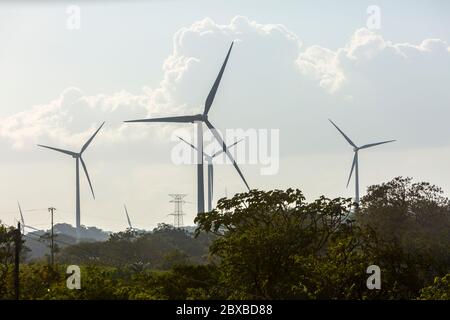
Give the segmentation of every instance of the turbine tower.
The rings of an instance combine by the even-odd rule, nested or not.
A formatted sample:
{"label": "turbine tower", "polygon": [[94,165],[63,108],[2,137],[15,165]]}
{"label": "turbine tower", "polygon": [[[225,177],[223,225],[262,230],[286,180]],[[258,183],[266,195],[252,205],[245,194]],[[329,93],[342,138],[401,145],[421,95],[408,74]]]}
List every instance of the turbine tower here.
{"label": "turbine tower", "polygon": [[181,123],[197,123],[197,163],[197,208],[198,213],[204,213],[204,187],[203,164],[203,124],[204,122],[214,136],[217,141],[230,160],[248,189],[250,189],[242,173],[237,164],[228,150],[222,138],[210,121],[208,119],[208,114],[212,105],[222,77],[232,49],[234,42],[232,42],[222,66],[216,79],[206,99],[203,114],[180,116],[134,120],[124,121],[128,123],[145,122]]}
{"label": "turbine tower", "polygon": [[350,173],[347,184],[347,188],[348,186],[354,170],[355,172],[355,202],[358,207],[360,202],[359,185],[359,171],[358,154],[359,150],[370,148],[379,145],[389,143],[396,141],[397,140],[392,140],[374,143],[364,145],[359,147],[340,129],[330,118],[329,120],[331,123],[342,135],[353,148],[354,154],[352,165]]}
{"label": "turbine tower", "polygon": [[[205,157],[207,163],[208,181],[208,212],[212,211],[213,194],[214,180],[214,174],[213,159],[217,156],[223,153],[223,150],[220,150],[214,153],[215,154],[210,155],[204,152],[202,153]],[[179,139],[188,145],[195,150],[197,150],[197,148],[192,144],[188,142],[182,138],[178,136]],[[227,147],[229,149],[231,148],[243,140],[244,139],[242,139],[235,142]]]}
{"label": "turbine tower", "polygon": [[71,151],[56,148],[43,145],[39,145],[37,146],[49,149],[68,155],[72,156],[76,161],[76,224],[77,240],[80,240],[81,232],[81,227],[80,218],[81,214],[80,203],[80,186],[79,171],[79,167],[80,161],[82,166],[89,184],[92,195],[95,200],[95,195],[87,169],[86,165],[82,157],[83,152],[84,152],[105,123],[104,121],[102,124],[82,147],[80,152],[76,153]]}

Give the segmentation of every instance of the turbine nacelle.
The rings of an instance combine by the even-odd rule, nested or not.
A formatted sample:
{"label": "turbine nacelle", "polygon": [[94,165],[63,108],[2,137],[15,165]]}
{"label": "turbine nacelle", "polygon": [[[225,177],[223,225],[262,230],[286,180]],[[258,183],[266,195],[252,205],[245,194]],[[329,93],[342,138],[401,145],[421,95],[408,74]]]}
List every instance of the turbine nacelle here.
{"label": "turbine nacelle", "polygon": [[208,115],[206,114],[198,114],[191,116],[187,116],[191,118],[189,122],[194,123],[197,121],[205,122],[208,121]]}

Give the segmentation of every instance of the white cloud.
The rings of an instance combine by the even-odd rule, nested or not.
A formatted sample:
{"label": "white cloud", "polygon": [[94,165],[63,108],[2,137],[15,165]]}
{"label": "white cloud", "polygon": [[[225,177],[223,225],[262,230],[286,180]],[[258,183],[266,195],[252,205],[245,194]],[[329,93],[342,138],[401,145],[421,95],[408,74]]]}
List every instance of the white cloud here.
{"label": "white cloud", "polygon": [[[357,88],[351,86],[362,78],[368,82],[375,82],[379,84],[386,80],[394,78],[401,78],[406,81],[415,80],[405,77],[404,68],[408,69],[416,75],[416,80],[420,80],[421,74],[425,68],[429,72],[440,70],[450,63],[449,47],[445,41],[437,39],[427,39],[418,45],[406,43],[395,44],[386,40],[381,35],[364,28],[356,31],[346,45],[334,51],[318,46],[307,47],[304,52],[300,53],[297,64],[301,72],[317,81],[321,87],[333,93],[341,89],[345,89],[352,94],[357,93]],[[361,78],[351,78],[357,74],[361,74]]]}
{"label": "white cloud", "polygon": [[[235,39],[235,45],[209,118],[219,129],[248,128],[280,129],[280,173],[275,177],[263,177],[256,166],[242,165],[241,169],[252,188],[271,188],[300,187],[313,196],[321,194],[343,195],[352,155],[350,148],[335,129],[326,121],[330,116],[357,143],[368,143],[382,139],[397,139],[397,143],[384,146],[361,155],[361,187],[383,181],[396,175],[409,175],[428,181],[445,182],[445,162],[448,158],[450,133],[448,127],[450,93],[448,89],[450,78],[450,49],[447,43],[438,39],[426,39],[419,44],[393,43],[379,34],[365,29],[356,30],[338,50],[316,45],[302,47],[301,37],[280,24],[260,24],[245,17],[238,16],[222,26],[207,18],[181,29],[174,34],[172,52],[162,63],[163,74],[158,85],[135,92],[121,91],[111,94],[83,94],[83,88],[68,88],[47,103],[36,105],[0,120],[0,145],[6,142],[15,148],[24,148],[23,152],[10,152],[3,147],[1,174],[8,183],[2,185],[7,199],[26,199],[30,203],[46,205],[58,199],[57,207],[72,208],[74,163],[45,152],[36,152],[35,143],[41,143],[77,149],[102,121],[108,123],[96,140],[97,147],[85,155],[99,202],[92,202],[86,183],[82,181],[84,224],[97,217],[110,221],[112,211],[122,220],[122,202],[131,202],[140,213],[142,221],[159,222],[169,210],[166,193],[190,193],[190,201],[195,201],[195,167],[176,167],[170,160],[170,130],[181,126],[141,125],[124,125],[123,120],[160,116],[198,113],[202,111],[204,102],[231,42]],[[222,196],[226,186],[230,195],[246,189],[232,167],[228,165],[216,170],[217,196]],[[350,187],[346,194],[350,197],[353,193]],[[191,205],[188,210],[195,211],[195,205]]]}
{"label": "white cloud", "polygon": [[[145,130],[138,130],[135,125],[123,125],[123,120],[147,117],[197,113],[202,111],[204,102],[219,69],[229,44],[235,39],[236,45],[215,103],[232,105],[233,111],[227,106],[211,109],[222,119],[233,116],[233,112],[240,111],[241,117],[234,117],[231,125],[244,127],[241,119],[253,120],[245,126],[258,127],[285,127],[293,133],[298,127],[294,120],[277,117],[280,113],[297,108],[296,112],[307,112],[310,118],[330,108],[332,104],[347,104],[350,108],[343,109],[343,113],[358,110],[367,114],[371,121],[395,126],[406,110],[418,112],[425,106],[431,120],[443,106],[443,101],[449,101],[447,85],[450,79],[450,51],[447,43],[438,39],[427,39],[418,45],[403,43],[396,44],[386,40],[380,34],[364,29],[356,30],[349,42],[336,50],[314,45],[303,48],[299,37],[281,24],[260,24],[245,17],[237,16],[225,25],[218,24],[207,17],[177,31],[173,38],[173,50],[163,63],[163,78],[156,88],[143,88],[140,93],[121,92],[86,96],[78,88],[67,88],[60,96],[47,104],[39,105],[0,120],[0,136],[6,139],[16,148],[31,146],[38,142],[64,145],[79,146],[103,120],[108,122],[107,126],[101,136],[100,142],[112,143],[152,137],[156,134],[168,137],[167,130],[154,130],[157,125],[145,126]],[[416,126],[425,119],[411,114],[403,118]],[[383,116],[387,112],[392,112],[392,118],[386,120]],[[311,120],[305,127],[314,130],[315,126]]]}
{"label": "white cloud", "polygon": [[[50,141],[59,144],[75,147],[88,138],[99,124],[105,120],[118,126],[122,120],[122,116],[131,112],[144,114],[150,98],[145,94],[135,95],[125,92],[119,92],[113,95],[85,96],[79,88],[69,87],[56,99],[44,105],[37,105],[28,110],[20,112],[0,121],[0,135],[8,139],[15,148],[29,147],[39,142]],[[103,139],[120,136],[120,131],[116,133],[111,129],[104,130]]]}
{"label": "white cloud", "polygon": [[[100,94],[86,97],[79,88],[68,88],[56,99],[46,104],[34,106],[30,109],[0,120],[0,135],[10,141],[14,147],[19,148],[33,145],[39,141],[48,141],[54,143],[75,146],[79,146],[92,132],[102,121],[107,121],[108,125],[102,133],[102,141],[115,142],[128,139],[148,137],[149,130],[136,130],[122,124],[122,120],[146,117],[196,113],[202,110],[202,104],[212,83],[211,76],[215,77],[221,62],[215,58],[223,59],[224,53],[222,49],[234,40],[253,42],[252,38],[258,39],[260,46],[280,45],[280,53],[285,54],[286,41],[295,49],[290,51],[291,59],[297,52],[298,38],[281,25],[262,25],[249,20],[245,17],[237,16],[227,25],[219,25],[207,18],[194,23],[188,28],[181,28],[174,36],[172,53],[163,63],[164,76],[157,88],[145,88],[138,95],[123,91],[110,95]],[[195,88],[196,83],[205,83],[205,88]],[[206,42],[212,49],[204,50]],[[274,60],[280,58],[273,55]]]}

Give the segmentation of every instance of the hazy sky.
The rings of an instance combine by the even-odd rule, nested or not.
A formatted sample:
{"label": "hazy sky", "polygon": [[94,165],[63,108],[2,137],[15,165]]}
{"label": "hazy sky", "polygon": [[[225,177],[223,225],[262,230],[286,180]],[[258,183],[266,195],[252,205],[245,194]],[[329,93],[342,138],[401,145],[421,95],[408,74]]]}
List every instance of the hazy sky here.
{"label": "hazy sky", "polygon": [[[262,164],[240,164],[251,187],[263,189],[298,187],[311,199],[322,194],[333,196],[354,196],[353,184],[345,188],[352,159],[352,149],[326,119],[331,118],[358,144],[397,138],[395,143],[364,151],[360,155],[360,177],[362,195],[368,185],[384,182],[400,175],[435,183],[450,192],[450,131],[447,124],[450,114],[450,3],[446,1],[304,1],[114,1],[44,1],[37,5],[29,1],[0,2],[0,220],[11,225],[18,216],[16,201],[20,202],[25,212],[26,224],[46,228],[50,220],[45,208],[51,205],[57,208],[56,222],[75,223],[75,161],[69,157],[35,147],[37,143],[78,151],[94,129],[106,120],[106,126],[84,154],[97,196],[93,201],[85,177],[81,176],[82,202],[81,224],[117,231],[127,227],[122,204],[127,204],[133,222],[137,228],[151,228],[160,222],[171,223],[172,206],[168,193],[187,193],[185,224],[192,224],[196,208],[196,166],[174,164],[171,155],[177,142],[170,138],[181,129],[188,139],[193,133],[193,125],[123,124],[124,120],[156,116],[200,113],[232,39],[236,42],[209,117],[219,129],[279,129],[280,167],[276,175],[261,175]],[[245,187],[230,164],[217,164],[215,168],[215,198],[245,191]],[[379,19],[366,11],[372,4],[380,9]],[[78,9],[80,28],[71,29],[77,21]]]}

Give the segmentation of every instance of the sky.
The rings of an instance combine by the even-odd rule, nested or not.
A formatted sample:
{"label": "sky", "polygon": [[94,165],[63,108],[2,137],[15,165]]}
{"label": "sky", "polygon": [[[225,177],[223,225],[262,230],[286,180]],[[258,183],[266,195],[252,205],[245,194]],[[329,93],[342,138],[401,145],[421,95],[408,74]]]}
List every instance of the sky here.
{"label": "sky", "polygon": [[[397,142],[360,151],[360,182],[362,196],[368,186],[388,181],[397,176],[408,176],[435,184],[450,192],[450,132],[448,128],[450,93],[450,3],[446,1],[325,1],[236,1],[232,0],[144,1],[46,1],[36,3],[29,1],[1,1],[0,6],[0,204],[0,220],[12,225],[18,217],[17,201],[24,210],[26,224],[47,229],[51,220],[46,207],[56,206],[55,221],[75,224],[75,162],[73,158],[36,147],[41,144],[77,151],[102,122],[107,122],[84,155],[96,195],[93,200],[85,176],[81,176],[81,224],[119,232],[127,227],[123,204],[127,205],[133,225],[150,230],[160,222],[171,223],[173,207],[167,194],[186,193],[185,224],[192,225],[196,210],[196,166],[174,162],[174,150],[180,147],[176,134],[195,142],[194,125],[124,124],[124,120],[200,113],[232,40],[235,44],[208,119],[223,133],[234,130],[259,133],[257,146],[245,139],[235,153],[238,159],[241,151],[256,150],[258,157],[253,162],[243,157],[239,165],[250,187],[264,190],[300,188],[310,201],[321,195],[350,197],[354,195],[353,182],[346,188],[353,155],[351,147],[327,120],[332,119],[357,145],[393,139]],[[231,164],[219,160],[215,167],[215,199],[247,190]],[[261,157],[266,147],[264,133],[271,137],[269,159]],[[205,135],[205,146],[211,153],[220,147]],[[269,160],[273,170],[267,170]]]}

